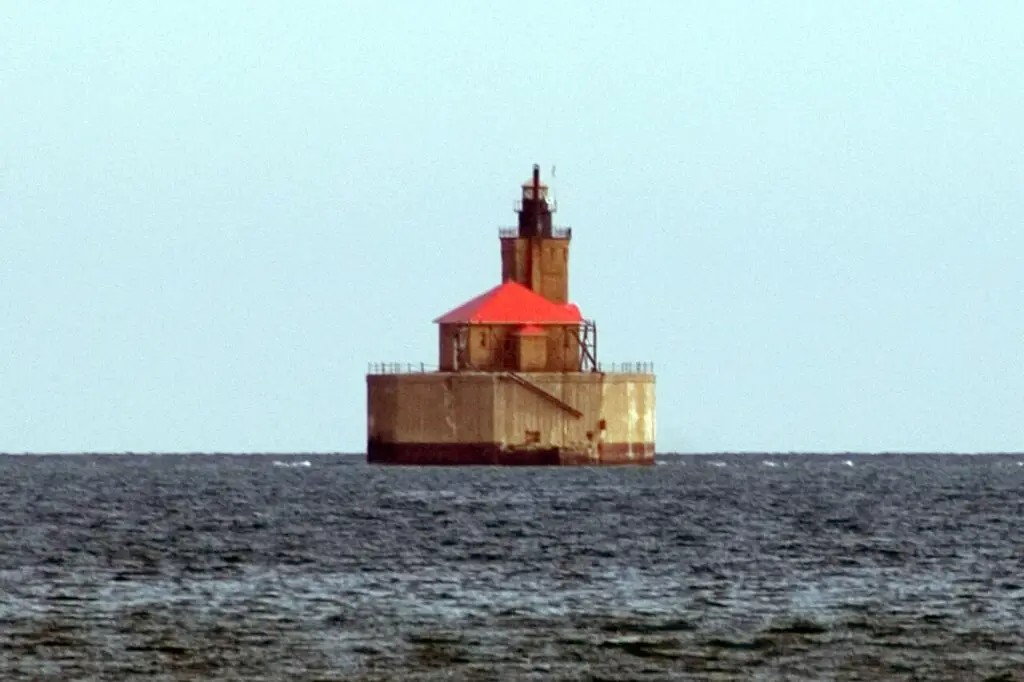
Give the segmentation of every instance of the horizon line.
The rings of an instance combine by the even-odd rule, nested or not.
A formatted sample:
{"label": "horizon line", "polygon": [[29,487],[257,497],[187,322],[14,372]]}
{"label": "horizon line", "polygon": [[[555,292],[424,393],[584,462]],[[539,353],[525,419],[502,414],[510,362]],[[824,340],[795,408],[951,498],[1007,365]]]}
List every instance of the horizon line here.
{"label": "horizon line", "polygon": [[[930,455],[964,456],[993,455],[1024,456],[1024,451],[897,450],[752,450],[721,450],[692,452],[678,451],[655,452],[655,456],[674,456],[678,457],[703,456],[804,456],[808,455],[833,456]],[[149,451],[129,450],[92,450],[88,451],[29,451],[15,452],[0,451],[0,456],[201,456],[322,456],[365,457],[367,452],[356,452],[320,450],[302,451],[215,451],[153,450]]]}

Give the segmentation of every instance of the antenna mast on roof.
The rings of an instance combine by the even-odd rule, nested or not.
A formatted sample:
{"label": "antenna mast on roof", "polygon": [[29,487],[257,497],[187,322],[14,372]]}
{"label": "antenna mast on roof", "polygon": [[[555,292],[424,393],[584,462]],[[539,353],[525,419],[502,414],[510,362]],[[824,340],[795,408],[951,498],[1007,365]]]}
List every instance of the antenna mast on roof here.
{"label": "antenna mast on roof", "polygon": [[557,211],[557,194],[555,178],[555,174],[556,166],[552,164],[551,173],[551,183],[550,181],[551,201],[552,205]]}

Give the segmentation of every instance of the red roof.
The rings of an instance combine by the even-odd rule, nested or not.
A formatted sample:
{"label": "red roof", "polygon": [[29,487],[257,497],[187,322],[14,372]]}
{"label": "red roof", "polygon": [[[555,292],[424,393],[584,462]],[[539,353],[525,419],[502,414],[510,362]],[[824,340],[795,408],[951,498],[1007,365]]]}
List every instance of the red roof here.
{"label": "red roof", "polygon": [[472,299],[433,321],[439,324],[571,324],[582,322],[582,317],[578,308],[573,304],[559,304],[551,301],[522,285],[511,280],[507,281]]}
{"label": "red roof", "polygon": [[516,333],[521,336],[533,336],[545,334],[545,330],[542,327],[532,324],[522,326],[517,329]]}

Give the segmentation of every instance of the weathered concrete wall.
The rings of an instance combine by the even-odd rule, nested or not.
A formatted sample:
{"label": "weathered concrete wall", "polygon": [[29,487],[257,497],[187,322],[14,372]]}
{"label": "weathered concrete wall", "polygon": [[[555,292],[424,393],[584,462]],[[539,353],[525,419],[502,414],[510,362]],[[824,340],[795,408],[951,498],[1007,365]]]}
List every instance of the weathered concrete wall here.
{"label": "weathered concrete wall", "polygon": [[[530,370],[534,369],[556,372],[578,372],[581,365],[581,352],[577,329],[578,325],[543,325],[541,335],[544,340],[530,343],[545,343],[545,348],[529,354],[527,365],[520,365],[517,335],[519,325],[470,325],[462,330],[466,340],[465,353],[459,360],[464,366],[456,367],[457,338],[460,333],[460,325],[446,324],[439,326],[439,349],[438,366],[442,372],[471,369],[475,371]],[[543,358],[543,364],[536,364],[539,357]]]}
{"label": "weathered concrete wall", "polygon": [[520,283],[556,303],[566,303],[569,299],[568,276],[568,261],[569,239],[561,237],[536,237],[532,238],[501,238],[502,274],[502,281],[510,279]]}
{"label": "weathered concrete wall", "polygon": [[574,447],[600,443],[655,443],[655,380],[653,375],[639,374],[563,373],[521,373],[523,377],[583,414],[577,418],[566,409],[508,380],[497,380],[495,406],[495,436],[498,441],[511,445],[523,442],[526,431],[541,431],[541,443],[564,447]]}
{"label": "weathered concrete wall", "polygon": [[578,372],[581,366],[579,341],[577,335],[572,332],[573,326],[559,325],[551,325],[546,328],[548,340],[547,353],[547,367],[548,371],[567,372]]}
{"label": "weathered concrete wall", "polygon": [[527,241],[516,238],[501,238],[502,271],[502,281],[511,279],[528,287],[530,281],[526,265],[528,260],[527,255]]}
{"label": "weathered concrete wall", "polygon": [[[481,369],[500,369],[503,365],[505,339],[511,332],[502,325],[473,325],[461,330],[465,333],[466,353],[459,361],[470,367]],[[460,333],[460,325],[450,324],[439,325],[439,368],[443,371],[453,371],[466,368],[456,366],[456,358],[457,338]]]}
{"label": "weathered concrete wall", "polygon": [[528,445],[586,452],[629,460],[653,458],[656,433],[654,375],[644,374],[559,373],[543,372],[517,374],[522,382],[504,373],[476,372],[443,373],[376,375],[368,376],[368,436],[371,443],[402,444],[432,444],[491,445],[504,449]]}
{"label": "weathered concrete wall", "polygon": [[479,368],[485,368],[500,367],[503,355],[504,331],[500,327],[488,325],[474,325],[469,328],[468,349],[468,359],[470,367]]}
{"label": "weathered concrete wall", "polygon": [[565,303],[569,302],[568,281],[568,255],[569,241],[565,239],[545,239],[541,241],[541,257],[540,276],[541,284],[540,293],[547,298],[557,303]]}
{"label": "weathered concrete wall", "polygon": [[441,371],[453,371],[455,368],[455,357],[457,326],[448,324],[438,325],[439,335],[439,355],[438,366]]}
{"label": "weathered concrete wall", "polygon": [[412,442],[439,443],[475,443],[492,441],[494,432],[492,400],[493,396],[493,383],[487,374],[469,373],[438,373],[371,375],[367,377],[368,435],[370,440],[393,443]]}
{"label": "weathered concrete wall", "polygon": [[[604,439],[609,442],[646,443],[655,443],[656,420],[655,383],[652,375],[608,374],[606,379],[603,406],[607,422],[607,431]],[[645,382],[641,377],[649,377]]]}
{"label": "weathered concrete wall", "polygon": [[517,363],[519,371],[543,371],[547,365],[547,334],[528,333],[516,336],[517,350]]}

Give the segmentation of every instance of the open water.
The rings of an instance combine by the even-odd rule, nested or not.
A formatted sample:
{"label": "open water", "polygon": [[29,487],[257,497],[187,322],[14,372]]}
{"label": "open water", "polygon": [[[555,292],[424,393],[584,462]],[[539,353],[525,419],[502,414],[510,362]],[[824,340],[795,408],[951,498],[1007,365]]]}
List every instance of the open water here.
{"label": "open water", "polygon": [[377,468],[347,456],[79,456],[0,456],[0,680],[787,680],[1024,680],[1024,456],[839,455],[665,457],[659,467],[603,469]]}

